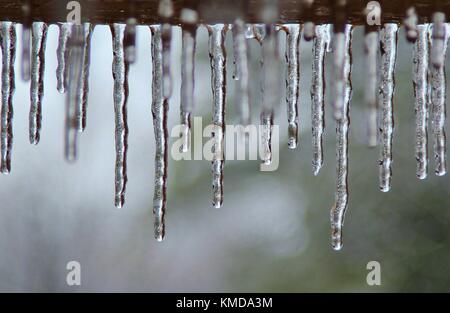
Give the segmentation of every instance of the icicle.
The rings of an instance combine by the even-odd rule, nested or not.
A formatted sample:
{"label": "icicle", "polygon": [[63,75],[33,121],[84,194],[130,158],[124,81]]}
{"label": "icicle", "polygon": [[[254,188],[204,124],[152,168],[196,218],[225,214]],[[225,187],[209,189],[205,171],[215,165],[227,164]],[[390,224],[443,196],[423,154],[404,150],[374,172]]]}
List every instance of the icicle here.
{"label": "icicle", "polygon": [[82,55],[83,53],[82,63],[82,67],[81,80],[79,88],[79,96],[77,112],[77,121],[78,131],[82,132],[85,130],[87,122],[87,104],[89,88],[89,79],[90,57],[91,38],[93,30],[93,26],[89,23],[84,23],[82,26],[83,46]]}
{"label": "icicle", "polygon": [[194,97],[195,75],[194,76],[195,62],[196,36],[197,27],[196,24],[198,18],[196,12],[190,9],[183,9],[181,13],[181,18],[183,22],[182,33],[182,64],[181,73],[182,77],[181,86],[181,91],[180,114],[182,129],[180,136],[183,140],[183,144],[180,148],[181,152],[188,152],[190,145],[191,117],[194,107]]}
{"label": "icicle", "polygon": [[113,62],[112,69],[114,81],[114,101],[115,123],[116,158],[115,173],[115,206],[119,208],[123,207],[127,180],[126,166],[128,142],[127,108],[128,90],[128,65],[125,59],[123,42],[125,25],[116,23],[111,26],[111,30],[113,38]]}
{"label": "icicle", "polygon": [[377,67],[378,61],[377,61],[379,41],[378,34],[378,30],[376,29],[367,29],[365,36],[365,43],[364,47],[365,55],[366,76],[365,83],[365,101],[367,105],[368,115],[368,143],[369,147],[375,147],[377,144],[377,73]]}
{"label": "icicle", "polygon": [[12,124],[13,112],[12,99],[15,89],[15,80],[14,67],[15,55],[16,37],[15,24],[11,22],[1,22],[0,27],[2,58],[2,88],[1,111],[1,127],[0,131],[1,147],[1,160],[0,169],[2,173],[7,174],[11,172],[11,160],[13,133]]}
{"label": "icicle", "polygon": [[[81,26],[75,25],[71,25],[71,34],[66,44],[67,45],[65,55],[67,62],[60,74],[63,75],[64,80],[67,79],[66,107],[65,132],[65,156],[67,161],[71,162],[75,161],[77,156],[78,122],[78,105],[81,96],[80,93],[82,82],[83,44],[83,36]],[[65,84],[62,85],[66,88]]]}
{"label": "icicle", "polygon": [[248,58],[248,50],[246,39],[246,27],[244,23],[241,19],[237,19],[234,23],[232,28],[233,38],[233,45],[235,65],[235,73],[234,77],[236,81],[236,86],[235,101],[236,103],[241,125],[246,126],[250,124],[251,120],[251,115],[249,85]]}
{"label": "icicle", "polygon": [[288,120],[288,147],[291,149],[296,149],[298,142],[298,108],[300,88],[300,59],[299,50],[301,26],[298,24],[288,24],[283,26],[283,30],[285,30],[287,38],[286,39],[286,60],[287,64],[286,79],[286,97]]}
{"label": "icicle", "polygon": [[313,158],[312,164],[314,175],[318,175],[323,163],[323,154],[322,143],[325,124],[324,117],[325,89],[325,74],[324,67],[325,55],[329,48],[331,39],[331,24],[325,24],[323,25],[318,25],[315,30],[315,34],[313,46],[313,52],[311,92],[311,101],[312,105],[311,110],[312,132]]}
{"label": "icicle", "polygon": [[224,149],[225,123],[226,93],[226,60],[225,39],[228,29],[228,25],[222,24],[218,24],[208,26],[209,38],[209,49],[211,68],[211,82],[213,97],[213,107],[212,122],[214,126],[213,137],[213,159],[212,163],[213,185],[213,207],[220,208],[223,202],[223,175],[224,159],[223,155]]}
{"label": "icicle", "polygon": [[351,51],[352,29],[351,25],[345,25],[343,49],[344,62],[342,68],[343,72],[344,86],[342,105],[342,117],[337,121],[336,132],[337,139],[336,150],[337,164],[336,168],[337,172],[337,177],[335,199],[335,203],[331,211],[332,245],[332,249],[339,250],[342,248],[342,233],[344,224],[345,214],[348,204],[348,136],[350,120],[349,114],[350,112],[350,103],[352,94],[351,73],[352,60]]}
{"label": "icicle", "polygon": [[24,81],[29,81],[31,77],[31,67],[30,63],[31,61],[30,44],[31,32],[30,28],[31,24],[31,6],[29,0],[24,0],[22,6],[22,10],[24,21],[22,25],[22,45],[21,68],[21,76]]}
{"label": "icicle", "polygon": [[262,41],[262,85],[261,83],[262,101],[261,118],[262,132],[261,136],[262,146],[261,157],[263,162],[267,165],[271,164],[272,160],[272,131],[274,119],[274,110],[279,102],[280,98],[280,87],[279,83],[281,78],[280,71],[280,63],[278,47],[278,40],[274,25],[267,25],[265,37]]}
{"label": "icicle", "polygon": [[67,72],[69,66],[67,63],[68,57],[67,46],[71,31],[72,25],[71,23],[58,23],[59,31],[58,45],[57,52],[57,58],[58,64],[56,72],[57,82],[57,90],[61,93],[65,93],[67,85],[66,78],[68,77]]}
{"label": "icicle", "polygon": [[380,34],[381,66],[381,73],[379,91],[379,106],[381,111],[380,124],[380,144],[381,142],[379,173],[379,186],[381,191],[386,192],[390,190],[392,171],[392,146],[394,127],[393,102],[395,83],[394,74],[397,50],[397,45],[398,25],[393,23],[387,23],[382,27]]}
{"label": "icicle", "polygon": [[34,22],[32,25],[32,43],[31,66],[31,75],[30,98],[31,102],[30,106],[29,121],[29,139],[31,144],[38,144],[40,139],[40,134],[42,115],[42,101],[44,90],[45,53],[47,32],[48,28],[47,24],[40,22]]}
{"label": "icicle", "polygon": [[137,19],[133,17],[131,17],[127,19],[126,24],[124,38],[125,58],[127,63],[132,64],[136,61],[136,31]]}
{"label": "icicle", "polygon": [[428,157],[428,146],[427,141],[428,133],[427,129],[428,121],[428,71],[429,49],[429,39],[428,41],[429,24],[418,25],[418,35],[417,35],[413,50],[413,82],[415,101],[416,129],[415,132],[415,154],[417,162],[417,167],[416,174],[419,179],[424,179],[427,177]]}
{"label": "icicle", "polygon": [[433,63],[429,67],[430,91],[432,126],[434,147],[435,169],[435,175],[442,176],[446,174],[446,135],[445,130],[446,110],[445,106],[446,100],[445,58],[448,41],[448,33],[446,24],[441,21],[446,19],[440,15],[436,17],[437,13],[435,13],[433,20],[434,23],[432,28],[430,54],[430,62]]}
{"label": "icicle", "polygon": [[155,179],[153,207],[154,219],[155,217],[154,225],[155,237],[159,242],[163,239],[165,232],[165,226],[164,221],[166,205],[167,168],[167,152],[168,142],[167,115],[169,106],[168,99],[163,97],[163,62],[162,58],[163,50],[162,35],[161,26],[151,26],[152,38],[152,66],[153,70],[152,79],[152,111],[156,146],[155,159]]}

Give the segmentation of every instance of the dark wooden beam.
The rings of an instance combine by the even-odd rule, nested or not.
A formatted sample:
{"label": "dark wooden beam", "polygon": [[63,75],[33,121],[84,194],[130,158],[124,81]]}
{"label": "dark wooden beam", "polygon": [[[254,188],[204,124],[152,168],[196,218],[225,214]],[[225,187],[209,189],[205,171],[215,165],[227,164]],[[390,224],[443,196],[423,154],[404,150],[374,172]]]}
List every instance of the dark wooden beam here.
{"label": "dark wooden beam", "polygon": [[[197,10],[199,17],[199,23],[231,23],[240,15],[246,22],[253,23],[262,22],[258,15],[264,0],[173,0],[175,13],[170,22],[175,25],[180,25],[180,12],[183,7],[187,7]],[[131,0],[79,0],[81,7],[81,17],[83,22],[89,22],[97,24],[108,24],[116,22],[124,22],[129,15],[131,7]],[[382,8],[383,22],[402,22],[405,13],[404,2],[410,2],[414,4],[419,15],[420,22],[428,22],[432,13],[436,8],[434,4],[436,0],[422,0],[416,1],[384,0],[379,2]],[[66,21],[68,12],[66,8],[68,1],[64,0],[30,0],[32,4],[32,20],[53,23]],[[305,21],[306,11],[302,9],[300,0],[279,0],[280,9],[278,23],[300,23]],[[135,0],[135,14],[139,24],[155,24],[163,22],[157,13],[159,0]],[[20,23],[26,21],[22,9],[22,0],[0,0],[0,21],[12,21]],[[316,0],[312,9],[312,19],[317,23],[332,23],[334,14],[331,4],[333,0]],[[346,11],[347,21],[356,25],[365,24],[364,10],[368,1],[356,0],[348,0]],[[450,0],[436,1],[450,19]]]}

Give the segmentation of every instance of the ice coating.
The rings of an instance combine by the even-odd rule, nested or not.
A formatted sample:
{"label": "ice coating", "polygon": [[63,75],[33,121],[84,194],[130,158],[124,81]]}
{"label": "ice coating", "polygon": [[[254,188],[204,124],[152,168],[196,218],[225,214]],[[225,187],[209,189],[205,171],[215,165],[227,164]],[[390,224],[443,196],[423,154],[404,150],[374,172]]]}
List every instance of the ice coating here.
{"label": "ice coating", "polygon": [[311,99],[311,112],[312,134],[313,157],[312,164],[314,176],[318,174],[323,164],[323,136],[325,125],[324,109],[325,107],[325,71],[324,67],[325,56],[329,49],[331,38],[331,24],[326,24],[322,25],[317,25],[315,29],[315,34],[312,51],[313,58],[312,63]]}
{"label": "ice coating", "polygon": [[14,65],[16,52],[15,48],[16,44],[16,35],[15,24],[11,22],[1,22],[0,27],[1,46],[2,54],[2,87],[1,110],[0,137],[1,152],[0,167],[1,172],[5,174],[9,174],[11,170],[11,157],[12,151],[13,131],[12,127],[13,111],[12,99],[15,89],[15,78]]}
{"label": "ice coating", "polygon": [[295,149],[298,144],[298,111],[300,87],[300,60],[299,49],[301,28],[299,24],[287,24],[282,26],[286,33],[286,61],[287,65],[286,78],[286,98],[288,121],[288,147],[291,149]]}
{"label": "ice coating", "polygon": [[68,76],[67,71],[69,66],[67,60],[68,62],[68,47],[67,47],[72,27],[72,23],[58,23],[59,31],[58,43],[57,54],[57,61],[58,63],[56,71],[57,83],[57,88],[58,92],[62,93],[66,93],[67,84],[66,80]]}
{"label": "ice coating", "polygon": [[168,99],[163,96],[163,50],[161,26],[151,26],[152,38],[151,46],[152,56],[152,112],[156,145],[155,154],[155,169],[153,206],[154,222],[154,232],[155,238],[159,241],[163,240],[165,232],[165,221],[164,223],[166,204],[167,172],[167,152],[168,142],[167,115],[169,107]]}
{"label": "ice coating", "polygon": [[393,100],[395,85],[395,80],[394,75],[397,51],[398,24],[393,23],[388,23],[383,25],[380,34],[381,65],[380,72],[379,95],[380,121],[380,149],[379,172],[379,187],[382,192],[390,191],[392,171],[392,149],[394,126]]}
{"label": "ice coating", "polygon": [[[435,163],[435,175],[442,176],[446,174],[446,134],[445,130],[446,110],[446,89],[445,66],[445,60],[448,43],[448,26],[445,24],[441,25],[435,22],[431,30],[430,63],[429,69],[431,113],[433,138],[434,155]],[[437,30],[436,28],[440,27],[443,26],[442,29]]]}
{"label": "ice coating", "polygon": [[413,83],[415,103],[414,109],[416,117],[415,140],[415,155],[417,162],[416,176],[420,179],[424,179],[427,177],[428,157],[428,125],[428,102],[429,98],[428,73],[429,49],[429,40],[428,36],[429,30],[429,24],[426,24],[417,26],[417,35],[413,50]]}
{"label": "ice coating", "polygon": [[124,202],[127,179],[126,164],[127,160],[128,138],[127,111],[128,89],[128,64],[125,59],[123,42],[125,25],[116,23],[111,26],[111,30],[113,39],[113,59],[112,70],[114,81],[114,103],[115,125],[116,156],[115,173],[115,206],[119,208],[123,207]]}
{"label": "ice coating", "polygon": [[334,250],[339,250],[343,247],[342,237],[345,215],[348,205],[348,198],[349,194],[348,187],[348,143],[350,119],[350,103],[352,95],[351,73],[352,61],[351,49],[352,31],[352,26],[347,24],[343,33],[344,37],[344,51],[343,77],[345,80],[342,103],[342,117],[336,121],[336,134],[337,138],[336,147],[336,172],[337,176],[336,183],[335,202],[331,210],[330,216],[331,220],[331,245]]}
{"label": "ice coating", "polygon": [[40,22],[34,22],[32,25],[32,40],[31,63],[31,74],[30,97],[29,129],[29,139],[31,144],[38,144],[40,139],[40,135],[42,115],[42,100],[44,92],[44,81],[45,59],[45,55],[46,41],[48,28],[47,24]]}
{"label": "ice coating", "polygon": [[213,96],[213,102],[212,123],[214,128],[213,135],[213,148],[212,173],[213,177],[212,181],[213,189],[213,207],[220,208],[223,202],[223,186],[224,150],[225,122],[226,98],[226,61],[225,38],[229,26],[225,24],[216,24],[214,25],[208,25],[209,39],[209,50],[211,69],[211,84]]}

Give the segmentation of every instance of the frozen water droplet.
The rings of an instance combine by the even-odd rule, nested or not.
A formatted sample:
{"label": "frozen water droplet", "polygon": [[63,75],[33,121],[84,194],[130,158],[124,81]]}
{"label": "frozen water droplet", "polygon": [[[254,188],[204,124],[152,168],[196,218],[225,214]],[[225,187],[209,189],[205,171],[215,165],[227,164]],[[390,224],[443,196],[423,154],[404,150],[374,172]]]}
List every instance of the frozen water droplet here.
{"label": "frozen water droplet", "polygon": [[248,60],[248,50],[245,33],[246,29],[244,22],[240,19],[237,19],[234,23],[232,28],[233,38],[233,43],[235,66],[235,79],[237,80],[236,85],[235,101],[237,106],[237,110],[240,118],[240,123],[244,126],[250,124],[250,100],[249,83]]}
{"label": "frozen water droplet", "polygon": [[57,82],[57,90],[61,93],[65,93],[67,85],[66,78],[68,77],[67,72],[69,65],[67,64],[68,56],[68,51],[67,46],[69,38],[71,32],[72,24],[68,23],[59,23],[58,25],[59,29],[59,33],[57,53],[57,58],[58,64],[56,72]]}
{"label": "frozen water droplet", "polygon": [[286,97],[288,120],[288,147],[291,149],[295,149],[298,144],[298,108],[300,88],[300,49],[299,51],[301,26],[298,24],[288,24],[283,26],[287,36],[286,41],[287,42],[286,49],[286,60],[287,64],[286,79]]}
{"label": "frozen water droplet", "polygon": [[128,139],[127,111],[128,89],[128,65],[125,59],[125,55],[123,41],[124,37],[125,25],[116,23],[111,26],[111,30],[113,39],[113,61],[112,70],[114,81],[114,103],[115,125],[116,156],[115,175],[115,206],[120,209],[124,204],[127,179],[126,166],[127,159]]}
{"label": "frozen water droplet", "polygon": [[381,66],[380,74],[379,97],[379,106],[381,111],[380,124],[380,143],[381,143],[379,171],[379,189],[384,192],[390,191],[392,171],[392,147],[394,126],[393,100],[395,85],[394,75],[397,51],[398,24],[392,23],[385,23],[382,28],[380,34]]}
{"label": "frozen water droplet", "polygon": [[212,123],[214,127],[213,136],[213,151],[212,170],[213,178],[212,182],[213,188],[213,207],[220,208],[223,202],[223,177],[224,159],[223,155],[224,149],[225,121],[226,97],[226,59],[225,40],[228,29],[228,25],[224,24],[208,25],[209,39],[209,50],[211,69],[211,82],[213,97],[213,106]]}
{"label": "frozen water droplet", "polygon": [[154,230],[155,238],[159,241],[163,240],[165,233],[165,220],[167,176],[167,150],[168,142],[167,115],[169,107],[168,98],[163,97],[163,47],[162,30],[160,25],[151,26],[152,38],[152,42],[151,46],[152,52],[152,111],[156,146],[155,157],[155,168],[153,209],[154,217]]}
{"label": "frozen water droplet", "polygon": [[1,111],[0,140],[1,138],[1,160],[0,169],[2,173],[7,174],[11,172],[11,157],[12,151],[13,131],[12,127],[13,111],[12,99],[15,89],[15,76],[14,71],[16,36],[15,24],[11,22],[1,22],[0,27],[0,32],[2,55],[2,88]]}
{"label": "frozen water droplet", "polygon": [[364,43],[366,75],[365,80],[365,101],[367,105],[368,115],[367,127],[368,133],[368,143],[369,147],[375,147],[377,144],[377,104],[377,67],[378,61],[377,62],[379,42],[378,30],[376,29],[366,31]]}
{"label": "frozen water droplet", "polygon": [[325,124],[324,117],[325,93],[325,74],[324,67],[325,55],[330,44],[331,36],[331,24],[325,24],[323,25],[318,25],[315,29],[315,35],[313,45],[313,51],[311,93],[311,110],[312,132],[313,158],[312,164],[314,176],[318,174],[323,164],[323,152],[322,143]]}
{"label": "frozen water droplet", "polygon": [[418,25],[418,33],[413,50],[413,82],[415,101],[416,129],[415,130],[415,154],[417,162],[417,167],[416,174],[419,179],[424,179],[427,177],[428,155],[428,146],[427,141],[428,133],[427,129],[428,121],[428,101],[429,97],[428,90],[428,71],[429,49],[429,40],[428,36],[429,30],[429,24]]}
{"label": "frozen water droplet", "polygon": [[181,91],[180,114],[182,129],[180,136],[183,140],[183,144],[180,148],[181,152],[187,152],[190,147],[190,140],[189,142],[191,126],[191,115],[194,109],[194,98],[195,76],[194,74],[195,68],[196,33],[197,29],[195,25],[187,25],[182,27],[182,64],[181,73],[182,77],[181,86]]}
{"label": "frozen water droplet", "polygon": [[445,60],[446,53],[448,42],[448,33],[447,26],[444,22],[441,26],[437,21],[435,16],[431,36],[430,59],[431,65],[429,68],[431,111],[433,138],[434,143],[435,175],[442,176],[446,174],[446,134],[445,130],[446,110],[445,106],[446,98]]}
{"label": "frozen water droplet", "polygon": [[31,144],[38,144],[40,139],[40,135],[42,115],[42,100],[44,92],[44,82],[45,60],[45,53],[48,25],[42,22],[34,22],[32,25],[32,41],[31,64],[31,75],[30,98],[29,129],[29,139]]}
{"label": "frozen water droplet", "polygon": [[336,130],[337,141],[336,146],[336,150],[337,166],[336,164],[337,176],[335,198],[335,203],[332,208],[330,213],[331,221],[331,243],[333,249],[338,250],[342,249],[342,234],[344,223],[345,215],[348,205],[348,198],[349,194],[348,187],[348,142],[350,118],[349,119],[350,107],[350,103],[352,94],[351,75],[351,55],[352,25],[346,25],[343,35],[344,40],[343,47],[343,56],[344,62],[342,68],[343,72],[342,77],[344,80],[344,87],[342,103],[342,115],[340,119],[336,121],[337,125]]}

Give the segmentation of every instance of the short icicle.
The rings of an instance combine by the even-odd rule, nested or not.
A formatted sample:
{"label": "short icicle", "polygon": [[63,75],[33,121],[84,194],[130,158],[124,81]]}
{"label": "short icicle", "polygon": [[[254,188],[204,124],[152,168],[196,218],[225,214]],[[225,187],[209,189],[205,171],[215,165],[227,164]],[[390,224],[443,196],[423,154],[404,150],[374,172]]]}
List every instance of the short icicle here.
{"label": "short icicle", "polygon": [[287,24],[282,26],[286,33],[286,60],[287,64],[286,79],[286,98],[288,121],[288,147],[291,149],[295,149],[298,144],[298,111],[300,87],[300,58],[299,51],[301,27],[299,24]]}
{"label": "short icicle", "polygon": [[194,108],[194,97],[195,77],[194,73],[195,69],[196,31],[197,33],[197,28],[196,23],[198,18],[196,12],[190,9],[183,9],[181,13],[181,18],[183,23],[182,28],[182,40],[181,85],[180,117],[182,128],[180,134],[180,138],[182,138],[182,145],[179,150],[182,152],[186,152],[190,149],[191,126],[191,118]]}
{"label": "short icicle", "polygon": [[226,60],[225,39],[228,29],[228,25],[224,24],[216,24],[214,25],[208,25],[209,39],[209,50],[211,69],[211,84],[213,96],[213,112],[212,116],[213,130],[213,146],[212,150],[213,154],[212,167],[213,181],[212,179],[213,191],[213,207],[220,208],[223,203],[223,181],[224,157],[225,116],[226,104]]}
{"label": "short icicle", "polygon": [[153,208],[154,220],[154,231],[155,239],[159,241],[163,240],[165,233],[166,187],[167,189],[167,159],[168,141],[167,118],[169,103],[167,98],[163,97],[163,52],[162,33],[160,25],[151,26],[152,38],[151,44],[152,58],[152,112],[156,145],[155,158],[155,168]]}
{"label": "short icicle", "polygon": [[115,170],[115,206],[119,208],[123,207],[125,199],[125,193],[127,181],[126,164],[127,160],[128,138],[127,111],[128,89],[128,70],[129,66],[125,59],[123,42],[125,25],[116,23],[111,26],[113,42],[113,61],[112,70],[114,81],[114,92],[113,96],[114,100],[115,128],[116,155]]}
{"label": "short icicle", "polygon": [[330,213],[331,223],[331,245],[334,250],[341,250],[343,245],[342,237],[345,215],[348,205],[348,198],[349,194],[348,187],[348,143],[350,119],[350,105],[352,94],[351,74],[352,58],[351,54],[352,26],[347,24],[343,34],[345,39],[343,48],[344,48],[343,54],[344,58],[343,68],[343,77],[345,81],[343,93],[342,105],[342,117],[336,121],[336,134],[337,138],[336,149],[336,154],[337,162],[336,166],[337,176],[335,198],[335,203],[332,208]]}
{"label": "short icicle", "polygon": [[61,72],[65,81],[67,78],[67,85],[63,84],[65,89],[67,86],[66,101],[65,132],[65,156],[67,161],[71,162],[75,161],[77,157],[78,125],[78,119],[77,119],[79,108],[78,104],[80,100],[80,87],[82,83],[83,44],[83,36],[81,27],[76,25],[71,25],[71,34],[66,44],[67,45],[65,55],[65,65]]}
{"label": "short icicle", "polygon": [[331,41],[331,24],[326,24],[322,25],[317,25],[315,29],[315,34],[312,51],[313,58],[312,65],[311,98],[311,112],[312,134],[313,158],[312,162],[313,174],[317,176],[323,164],[323,136],[325,125],[324,109],[325,107],[325,72],[324,68],[325,62],[325,56],[329,49]]}
{"label": "short icicle", "polygon": [[40,22],[34,22],[32,25],[32,40],[31,63],[30,107],[29,118],[29,139],[31,144],[37,145],[40,140],[40,135],[42,116],[42,100],[44,92],[44,81],[45,59],[45,55],[46,41],[48,28],[47,24]]}
{"label": "short icicle", "polygon": [[370,26],[366,26],[366,31],[364,41],[365,63],[365,100],[368,112],[367,126],[368,138],[368,143],[369,147],[375,147],[377,144],[377,134],[378,130],[377,119],[377,111],[378,107],[377,100],[377,72],[379,39],[378,36],[378,27]]}
{"label": "short icicle", "polygon": [[274,110],[278,105],[281,97],[280,93],[281,69],[280,58],[278,48],[278,40],[277,33],[273,24],[270,24],[266,26],[265,36],[262,41],[262,80],[261,87],[262,97],[261,120],[261,157],[264,164],[269,165],[272,161],[272,134],[274,122]]}
{"label": "short icicle", "polygon": [[2,173],[9,174],[11,170],[11,159],[13,135],[12,121],[13,117],[13,109],[12,100],[15,89],[15,79],[14,66],[16,51],[16,36],[15,23],[9,22],[1,22],[0,27],[0,32],[2,56],[2,87],[1,110],[1,123],[0,128],[1,150],[0,169]]}
{"label": "short icicle", "polygon": [[248,49],[246,38],[246,27],[242,19],[238,18],[233,24],[232,30],[233,40],[233,45],[235,68],[234,78],[236,81],[236,85],[235,100],[241,125],[246,126],[250,124],[251,120],[250,94],[249,90]]}
{"label": "short icicle", "polygon": [[429,30],[429,24],[422,25],[418,25],[417,29],[418,33],[416,39],[413,50],[413,83],[415,102],[415,114],[416,118],[415,139],[415,155],[417,162],[416,176],[420,179],[424,179],[427,177],[428,159],[428,129],[428,102],[429,98],[428,89],[428,72],[429,50],[429,40],[428,36]]}
{"label": "short icicle", "polygon": [[77,121],[78,131],[82,132],[85,130],[87,122],[87,109],[89,86],[89,80],[90,58],[91,40],[93,29],[93,25],[89,23],[85,23],[82,25],[83,47],[82,52],[83,56],[82,61],[82,65],[81,80],[79,88],[79,94],[77,114]]}
{"label": "short icicle", "polygon": [[381,66],[380,74],[379,97],[378,101],[380,110],[380,146],[379,175],[379,187],[382,192],[386,192],[390,191],[392,171],[392,150],[394,127],[394,114],[393,101],[395,85],[395,80],[394,75],[397,51],[398,24],[393,23],[385,23],[382,28],[380,34]]}
{"label": "short icicle", "polygon": [[446,90],[445,67],[445,60],[448,41],[448,27],[445,22],[445,14],[438,12],[433,15],[433,26],[431,30],[430,65],[429,67],[430,81],[430,94],[432,126],[435,167],[435,175],[442,176],[446,174],[446,134],[445,130],[446,110]]}
{"label": "short icicle", "polygon": [[58,63],[56,71],[57,84],[57,88],[58,92],[62,93],[66,93],[67,84],[66,80],[68,76],[67,72],[70,65],[68,63],[68,43],[71,31],[72,25],[71,23],[58,23],[59,31],[58,43],[57,54],[57,61]]}

